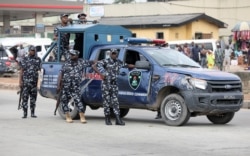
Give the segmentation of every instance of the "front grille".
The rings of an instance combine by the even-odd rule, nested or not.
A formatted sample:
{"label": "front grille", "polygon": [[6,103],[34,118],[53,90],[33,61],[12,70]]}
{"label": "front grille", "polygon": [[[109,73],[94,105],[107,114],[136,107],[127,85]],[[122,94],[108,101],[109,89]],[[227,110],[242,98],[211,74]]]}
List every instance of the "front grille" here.
{"label": "front grille", "polygon": [[241,92],[242,90],[242,86],[241,81],[207,81],[208,83],[208,90],[210,93],[223,92]]}

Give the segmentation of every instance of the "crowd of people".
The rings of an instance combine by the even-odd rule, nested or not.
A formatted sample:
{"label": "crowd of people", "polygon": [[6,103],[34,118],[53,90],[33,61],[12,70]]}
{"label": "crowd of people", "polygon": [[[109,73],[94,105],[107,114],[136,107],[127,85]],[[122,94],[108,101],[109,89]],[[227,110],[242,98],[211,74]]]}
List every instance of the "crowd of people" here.
{"label": "crowd of people", "polygon": [[220,44],[217,41],[217,46],[213,53],[213,51],[212,50],[208,49],[206,49],[204,44],[198,45],[193,42],[190,44],[187,43],[183,45],[176,45],[175,49],[192,59],[203,67],[203,68],[216,69],[223,71],[229,71],[229,69],[231,62],[232,59],[236,59],[237,57],[242,55],[242,53],[239,49],[234,51],[229,45],[226,45],[225,49],[222,49]]}

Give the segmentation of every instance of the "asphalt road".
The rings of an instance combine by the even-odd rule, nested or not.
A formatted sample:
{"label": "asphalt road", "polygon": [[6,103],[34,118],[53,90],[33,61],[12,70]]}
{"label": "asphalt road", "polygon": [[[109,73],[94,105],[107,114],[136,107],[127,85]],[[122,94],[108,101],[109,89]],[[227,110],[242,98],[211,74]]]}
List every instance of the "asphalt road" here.
{"label": "asphalt road", "polygon": [[22,111],[17,109],[18,96],[14,90],[0,90],[0,156],[171,156],[212,156],[247,156],[250,152],[250,109],[242,109],[236,113],[235,117],[228,125],[213,125],[204,117],[199,117],[191,118],[185,126],[179,127],[174,127],[166,126],[163,121],[154,119],[156,112],[141,110],[131,110],[124,120],[127,124],[124,126],[107,126],[104,124],[103,109],[93,111],[88,108],[86,114],[88,124],[81,124],[78,119],[71,124],[67,123],[58,116],[54,116],[53,112],[55,104],[54,100],[47,99],[39,96],[37,103],[37,112],[38,118],[34,119],[29,117],[26,119],[21,119]]}

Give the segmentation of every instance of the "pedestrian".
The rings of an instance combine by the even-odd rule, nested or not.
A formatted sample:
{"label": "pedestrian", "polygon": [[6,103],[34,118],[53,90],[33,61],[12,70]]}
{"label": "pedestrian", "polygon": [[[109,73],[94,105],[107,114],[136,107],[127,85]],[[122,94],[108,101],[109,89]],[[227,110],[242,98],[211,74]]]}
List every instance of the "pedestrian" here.
{"label": "pedestrian", "polygon": [[190,58],[192,58],[192,52],[189,48],[187,43],[186,42],[183,46],[183,53]]}
{"label": "pedestrian", "polygon": [[199,46],[197,45],[199,44],[195,44],[193,48],[192,47],[192,52],[193,56],[192,54],[192,59],[199,64],[200,60],[200,52],[201,50]]}
{"label": "pedestrian", "polygon": [[[73,49],[78,51],[80,52],[79,57],[80,58],[84,57],[83,56],[83,42],[84,38],[83,33],[76,33],[75,37],[74,42],[75,43]],[[79,22],[78,20],[78,24],[86,24],[86,19],[87,15],[84,13],[80,13],[79,15],[78,13],[78,17],[77,15]]]}
{"label": "pedestrian", "polygon": [[[110,108],[112,107],[114,113],[116,118],[116,125],[125,125],[125,122],[121,120],[120,116],[120,112],[118,98],[118,89],[117,80],[119,73],[120,68],[124,65],[125,66],[125,64],[120,60],[116,57],[118,57],[118,50],[116,49],[111,49],[110,52],[110,57],[106,59],[101,60],[92,66],[93,68],[101,77],[103,79],[101,87],[102,92],[103,104],[105,119],[106,126],[107,125],[112,125],[112,123],[110,119]],[[134,65],[130,64],[126,66],[129,68],[134,68]]]}
{"label": "pedestrian", "polygon": [[18,51],[18,47],[17,49],[18,45],[17,43],[16,45],[15,45],[9,49],[12,53],[13,54],[13,58],[17,63],[18,61],[17,62]]}
{"label": "pedestrian", "polygon": [[69,113],[69,109],[68,104],[69,101],[72,97],[74,99],[74,103],[76,106],[78,110],[80,116],[80,120],[82,124],[88,122],[86,121],[84,113],[85,113],[86,107],[81,101],[80,96],[81,98],[80,91],[80,84],[82,79],[84,68],[88,67],[86,66],[90,66],[95,62],[81,59],[79,59],[79,51],[75,50],[69,50],[70,58],[62,67],[60,71],[57,89],[57,93],[61,92],[60,102],[66,117],[66,122],[71,123],[73,122]]}
{"label": "pedestrian", "polygon": [[19,67],[20,65],[21,60],[22,61],[25,56],[25,52],[24,48],[22,44],[20,44],[19,47],[17,55],[17,59],[16,59],[18,63]]}
{"label": "pedestrian", "polygon": [[221,47],[219,43],[217,43],[217,49],[215,51],[215,63],[217,68],[222,71],[223,70],[223,66],[224,54],[223,49],[222,51]]}
{"label": "pedestrian", "polygon": [[20,64],[20,72],[19,85],[23,92],[22,95],[22,99],[23,117],[21,118],[27,118],[28,103],[29,97],[30,99],[30,104],[31,116],[32,118],[36,118],[35,112],[37,96],[37,92],[38,76],[38,71],[42,70],[41,69],[41,60],[36,54],[36,49],[34,46],[30,46],[29,48],[29,52],[28,56],[24,57]]}
{"label": "pedestrian", "polygon": [[[62,58],[62,56],[64,56],[64,60],[70,59],[69,58],[69,54],[67,53],[69,49],[69,45],[70,33],[61,33],[60,36],[61,37],[60,40],[60,48],[59,53],[56,54],[55,53],[55,58],[57,61],[58,54],[59,54],[59,60],[63,59]],[[72,19],[68,18],[69,14],[63,13],[65,14],[61,14],[60,17],[61,21],[60,25],[57,25],[54,29],[54,38],[52,39],[57,40],[59,35],[58,32],[58,28],[65,27],[69,25],[72,21]]]}
{"label": "pedestrian", "polygon": [[202,44],[200,55],[200,63],[202,67],[203,68],[207,68],[207,54],[208,50],[206,50],[204,44]]}
{"label": "pedestrian", "polygon": [[213,69],[214,68],[215,58],[215,57],[212,51],[210,50],[208,50],[207,55],[207,66],[209,69]]}
{"label": "pedestrian", "polygon": [[225,71],[229,71],[230,68],[231,56],[233,52],[231,48],[229,48],[229,45],[226,45],[226,47],[224,51],[224,55],[223,66],[223,70]]}

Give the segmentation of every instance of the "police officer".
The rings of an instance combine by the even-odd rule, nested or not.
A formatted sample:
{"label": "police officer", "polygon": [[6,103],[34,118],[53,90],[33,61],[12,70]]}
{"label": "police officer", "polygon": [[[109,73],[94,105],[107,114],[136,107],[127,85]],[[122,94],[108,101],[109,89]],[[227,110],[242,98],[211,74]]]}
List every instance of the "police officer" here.
{"label": "police officer", "polygon": [[57,90],[57,92],[62,91],[62,96],[61,94],[60,100],[62,107],[63,110],[66,116],[66,122],[71,123],[73,122],[69,113],[69,110],[68,103],[71,97],[72,98],[74,99],[74,103],[77,107],[80,116],[80,120],[82,124],[87,122],[85,118],[84,113],[86,108],[83,104],[80,99],[81,95],[80,94],[80,84],[82,79],[83,71],[85,67],[90,66],[95,62],[86,60],[78,59],[79,51],[75,50],[69,50],[70,58],[62,67],[60,71],[59,80]]}
{"label": "police officer", "polygon": [[[70,33],[62,33],[60,34],[61,38],[60,43],[60,49],[59,58],[61,61],[61,57],[64,56],[64,59],[68,59],[69,57],[67,53],[69,49],[69,45]],[[58,32],[58,28],[65,27],[69,25],[72,21],[73,20],[67,17],[70,15],[65,13],[60,15],[61,23],[61,24],[55,27],[54,30],[54,40],[57,40],[59,35]],[[56,54],[55,57],[56,56],[55,58],[56,60],[58,56]]]}
{"label": "police officer", "polygon": [[81,14],[77,14],[79,15],[77,16],[79,20],[79,24],[85,24],[87,19],[86,20],[87,14],[83,13],[79,13]]}
{"label": "police officer", "polygon": [[[74,50],[78,50],[80,52],[79,57],[80,58],[84,57],[83,56],[83,39],[84,41],[83,37],[84,39],[83,33],[76,33],[76,36],[74,41],[75,43],[73,48]],[[79,24],[86,24],[86,19],[87,15],[84,13],[79,13],[81,14],[77,14],[79,15],[77,16],[79,20],[78,23]]]}
{"label": "police officer", "polygon": [[[117,59],[118,55],[118,50],[116,49],[111,49],[110,54],[110,58],[98,61],[97,63],[92,66],[93,68],[101,77],[103,79],[101,87],[102,93],[104,112],[106,125],[112,125],[112,123],[110,119],[110,107],[112,107],[116,118],[116,125],[125,125],[125,122],[122,121],[120,117],[120,112],[118,98],[118,90],[117,79],[119,72],[120,68],[124,65],[125,65],[121,60]],[[129,68],[133,68],[135,66],[131,65],[128,65]]]}
{"label": "police officer", "polygon": [[29,48],[29,52],[28,56],[24,57],[22,61],[20,63],[20,72],[19,85],[22,89],[23,91],[22,95],[22,99],[23,117],[21,118],[27,118],[28,101],[30,97],[30,104],[31,116],[32,118],[36,118],[35,112],[37,96],[37,92],[38,76],[38,71],[40,71],[41,67],[41,60],[36,54],[36,49],[34,46],[30,46]]}

